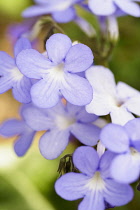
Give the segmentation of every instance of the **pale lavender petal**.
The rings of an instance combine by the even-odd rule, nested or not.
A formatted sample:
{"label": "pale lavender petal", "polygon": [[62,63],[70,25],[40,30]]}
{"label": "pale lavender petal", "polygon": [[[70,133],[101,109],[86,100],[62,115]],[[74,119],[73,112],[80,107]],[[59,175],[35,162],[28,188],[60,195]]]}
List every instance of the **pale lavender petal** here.
{"label": "pale lavender petal", "polygon": [[113,124],[109,123],[111,124],[106,125],[102,130],[100,135],[100,139],[104,146],[108,148],[109,150],[113,152],[120,153],[124,152],[129,151],[129,138],[127,134],[127,133],[123,127],[119,125]]}
{"label": "pale lavender petal", "polygon": [[61,89],[62,94],[66,99],[67,100],[71,103],[75,105],[82,106],[83,106],[89,103],[92,99],[92,88],[86,79],[73,74],[68,73],[66,74],[65,75],[65,80],[62,85],[63,85]]}
{"label": "pale lavender petal", "polygon": [[16,141],[14,145],[14,149],[16,154],[20,157],[24,155],[25,155],[25,154],[30,147],[34,138],[35,132],[29,128],[28,129],[24,131],[25,132],[21,134],[21,135]]}
{"label": "pale lavender petal", "polygon": [[98,167],[99,161],[99,157],[95,149],[91,147],[85,146],[80,146],[82,147],[78,147],[75,151],[73,155],[73,160],[74,164],[76,167],[77,168],[83,173],[91,177],[93,176],[93,175],[96,171]]}
{"label": "pale lavender petal", "polygon": [[43,15],[48,14],[52,12],[52,8],[49,7],[45,5],[46,6],[38,6],[34,5],[36,6],[32,6],[23,11],[22,15],[23,17],[27,18]]}
{"label": "pale lavender petal", "polygon": [[38,82],[32,86],[31,91],[31,96],[33,103],[37,106],[41,108],[49,108],[55,106],[58,102],[60,98],[59,91],[59,84],[54,81],[50,78],[47,79],[49,80],[45,80],[43,79]]}
{"label": "pale lavender petal", "polygon": [[73,46],[72,46],[67,55],[66,54],[65,62],[65,66],[64,70],[68,72],[72,72],[73,73],[85,71],[87,69],[92,65],[93,61],[93,55],[91,49],[87,46],[83,44],[77,44]]}
{"label": "pale lavender petal", "polygon": [[116,156],[116,154],[109,151],[106,151],[101,157],[99,165],[100,165],[99,168],[99,169],[101,173],[103,178],[106,178],[111,177],[110,170],[110,166],[112,162],[112,161]]}
{"label": "pale lavender petal", "polygon": [[98,116],[93,114],[89,114],[85,109],[85,107],[83,108],[79,111],[79,114],[78,112],[76,117],[79,122],[82,122],[87,123],[96,121],[98,118]]}
{"label": "pale lavender petal", "polygon": [[72,45],[72,43],[69,37],[63,34],[60,34],[58,33],[53,35],[47,40],[46,44],[46,48],[48,55],[49,59],[55,63],[58,64],[61,62],[63,62],[65,58],[67,53],[71,47]]}
{"label": "pale lavender petal", "polygon": [[86,77],[90,83],[93,89],[93,99],[90,104],[86,106],[86,108],[87,112],[92,113],[99,115],[104,115],[109,114],[109,113],[112,108],[117,106],[116,103],[115,96],[116,98],[116,88],[114,76],[112,72],[108,69],[102,66],[94,66],[92,67],[86,71]]}
{"label": "pale lavender petal", "polygon": [[46,74],[48,72],[47,69],[52,68],[54,65],[44,56],[37,51],[32,49],[26,49],[19,53],[16,60],[17,65],[21,72],[26,76],[30,78],[39,79],[41,79],[45,73]]}
{"label": "pale lavender petal", "polygon": [[26,107],[23,109],[22,114],[28,126],[29,126],[34,130],[38,131],[47,130],[51,128],[52,128],[53,124],[52,120],[48,117],[46,113],[44,113],[44,109],[40,109],[36,107],[32,106],[30,106],[28,107],[26,109]]}
{"label": "pale lavender petal", "polygon": [[125,127],[127,134],[128,132],[129,137],[131,140],[132,141],[136,141],[140,140],[140,118],[136,118],[130,121],[126,124],[125,123],[124,129]]}
{"label": "pale lavender petal", "polygon": [[122,107],[116,107],[111,110],[110,114],[112,122],[113,123],[121,125],[124,125],[129,121],[133,119],[134,119],[134,117],[125,107],[121,106]]}
{"label": "pale lavender petal", "polygon": [[124,12],[128,14],[136,17],[140,17],[140,6],[132,1],[128,0],[123,1],[121,0],[114,0],[114,1],[120,9],[124,11]]}
{"label": "pale lavender petal", "polygon": [[76,117],[77,120],[77,116],[80,112],[81,114],[81,111],[84,107],[74,105],[68,102],[67,101],[66,107],[67,108],[65,108],[67,112],[68,112],[70,116],[75,117]]}
{"label": "pale lavender petal", "polygon": [[100,0],[89,0],[89,4],[88,2],[89,7],[94,14],[102,16],[105,16],[113,14],[117,8],[116,7],[112,0],[106,0],[108,1]]}
{"label": "pale lavender petal", "polygon": [[93,146],[96,145],[98,140],[99,140],[100,128],[96,126],[91,124],[76,123],[72,125],[71,129],[71,133],[82,143],[89,146]]}
{"label": "pale lavender petal", "polygon": [[13,94],[15,99],[22,103],[29,103],[31,100],[30,91],[32,84],[30,80],[31,79],[29,79],[25,77],[24,77],[19,81],[15,82],[15,84],[13,86]]}
{"label": "pale lavender petal", "polygon": [[4,77],[0,77],[0,94],[1,94],[12,88],[14,81],[13,83],[12,78],[7,76],[7,78],[5,75]]}
{"label": "pale lavender petal", "polygon": [[62,176],[56,181],[55,185],[55,189],[56,193],[64,199],[72,201],[72,200],[76,200],[83,197],[86,193],[85,185],[87,182],[87,178],[86,176],[82,174],[76,173],[70,172],[72,173],[68,173]]}
{"label": "pale lavender petal", "polygon": [[112,176],[116,181],[124,183],[131,183],[137,180],[139,176],[140,172],[140,157],[138,158],[132,155],[130,154],[132,153],[128,153],[124,154],[116,156],[112,162],[111,168],[110,168]]}
{"label": "pale lavender petal", "polygon": [[105,208],[104,200],[103,195],[103,193],[99,191],[100,192],[96,192],[94,191],[93,193],[89,193],[85,196],[83,200],[80,204],[78,208],[78,210],[87,210],[85,209],[90,210],[104,210]]}
{"label": "pale lavender petal", "polygon": [[15,67],[15,63],[14,59],[5,52],[1,51],[0,52],[0,74],[1,76],[8,72],[13,68]]}
{"label": "pale lavender petal", "polygon": [[19,39],[18,40],[15,45],[14,49],[14,53],[15,57],[23,50],[27,49],[31,49],[32,48],[31,44],[29,40],[23,37]]}
{"label": "pale lavender petal", "polygon": [[129,185],[115,182],[115,181],[107,179],[106,182],[106,188],[104,192],[104,197],[106,201],[110,204],[114,206],[121,206],[126,204],[132,200],[133,196],[134,195],[133,190]]}
{"label": "pale lavender petal", "polygon": [[42,155],[47,159],[54,159],[58,157],[64,150],[67,146],[69,141],[69,138],[70,134],[68,130],[62,131],[54,129],[54,130],[49,131],[44,134],[41,138],[39,144],[39,148]]}
{"label": "pale lavender petal", "polygon": [[0,127],[0,134],[6,137],[9,137],[20,134],[24,131],[25,127],[25,123],[22,121],[14,119],[10,119],[12,120],[5,121]]}
{"label": "pale lavender petal", "polygon": [[125,106],[127,110],[135,114],[140,116],[140,92],[139,95],[136,96],[131,98],[127,101],[125,101],[127,102],[123,104],[124,108]]}
{"label": "pale lavender petal", "polygon": [[76,16],[76,12],[74,8],[72,7],[69,8],[65,10],[59,11],[57,11],[53,12],[52,15],[53,19],[57,22],[62,23],[66,23],[73,20]]}
{"label": "pale lavender petal", "polygon": [[140,95],[140,92],[132,87],[123,82],[118,82],[116,87],[117,91],[117,95],[121,101],[121,98],[124,102],[125,101],[131,98],[132,97]]}

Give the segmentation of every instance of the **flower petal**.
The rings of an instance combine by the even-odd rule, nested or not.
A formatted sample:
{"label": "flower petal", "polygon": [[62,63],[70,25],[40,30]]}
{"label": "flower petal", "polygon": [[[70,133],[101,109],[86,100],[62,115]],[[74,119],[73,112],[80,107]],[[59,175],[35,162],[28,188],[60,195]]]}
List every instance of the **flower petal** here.
{"label": "flower petal", "polygon": [[41,6],[43,5],[39,6],[34,5],[36,6],[32,6],[28,8],[22,12],[22,17],[28,18],[37,16],[44,15],[48,14],[52,12],[52,8],[48,7],[48,5],[46,6],[47,5],[43,6],[45,5]]}
{"label": "flower petal", "polygon": [[2,77],[0,77],[0,94],[1,94],[12,88],[13,82],[11,78],[11,77],[6,76],[8,77],[4,76]]}
{"label": "flower petal", "polygon": [[69,7],[71,8],[68,8],[64,10],[60,11],[56,11],[52,13],[52,16],[55,21],[59,23],[66,23],[73,20],[76,16],[76,13],[74,8],[73,7]]}
{"label": "flower petal", "polygon": [[31,80],[24,76],[21,80],[16,82],[13,87],[13,94],[15,99],[22,103],[27,103],[31,102],[30,90],[32,85]]}
{"label": "flower petal", "polygon": [[111,177],[110,170],[110,166],[112,162],[113,159],[115,158],[116,154],[109,151],[105,151],[105,152],[101,157],[99,165],[100,165],[99,168],[101,172],[102,176],[102,177],[106,178]]}
{"label": "flower petal", "polygon": [[106,125],[102,130],[100,135],[100,139],[104,146],[108,148],[109,150],[113,152],[120,153],[125,152],[129,150],[129,138],[127,134],[127,133],[123,127],[119,125],[113,124],[109,123],[111,124]]}
{"label": "flower petal", "polygon": [[105,1],[103,0],[89,0],[89,7],[93,13],[97,15],[104,16],[110,15],[114,13],[116,9],[116,7],[113,2],[112,0]]}
{"label": "flower petal", "polygon": [[110,114],[112,122],[113,123],[121,125],[124,125],[129,121],[135,118],[134,117],[124,106],[120,106],[122,107],[116,107],[111,110]]}
{"label": "flower petal", "polygon": [[80,204],[78,208],[78,210],[87,210],[85,209],[92,210],[98,210],[96,209],[100,210],[104,210],[105,208],[104,200],[103,195],[101,192],[94,192],[94,194],[92,193],[87,194],[84,198],[82,202]]}
{"label": "flower petal", "polygon": [[126,101],[126,104],[125,102],[123,106],[126,107],[127,110],[135,114],[140,116],[140,92],[139,95],[136,96],[132,98],[128,99],[128,101]]}
{"label": "flower petal", "polygon": [[76,200],[83,197],[86,193],[86,191],[84,187],[87,181],[87,177],[84,175],[79,173],[75,173],[71,172],[72,173],[68,173],[62,176],[56,181],[55,186],[56,193],[64,199],[72,201],[72,200]]}
{"label": "flower petal", "polygon": [[53,62],[57,64],[58,64],[64,60],[66,56],[67,52],[68,52],[72,45],[72,43],[69,37],[63,34],[60,34],[58,33],[53,35],[47,40],[46,44],[46,48],[48,55],[49,59]]}
{"label": "flower petal", "polygon": [[38,131],[47,130],[51,128],[53,124],[52,120],[48,118],[47,114],[45,112],[44,114],[44,109],[40,109],[32,105],[27,107],[25,107],[22,113],[25,121],[26,121],[27,125],[33,129],[34,130]]}
{"label": "flower petal", "polygon": [[140,118],[136,118],[130,121],[126,124],[125,123],[124,129],[125,127],[127,134],[128,132],[129,138],[132,140],[130,141],[135,141],[140,140]]}
{"label": "flower petal", "polygon": [[70,134],[68,130],[63,131],[57,130],[53,130],[46,132],[41,138],[39,144],[40,151],[43,156],[47,159],[54,159],[58,157],[61,154],[68,144],[69,140],[69,136]]}
{"label": "flower petal", "polygon": [[112,176],[116,181],[124,183],[131,183],[137,180],[139,176],[140,172],[140,159],[137,160],[136,158],[129,153],[124,154],[120,155],[119,155],[115,157],[115,158],[112,162],[111,168],[110,168]]}
{"label": "flower petal", "polygon": [[83,173],[91,177],[92,177],[96,170],[97,170],[99,162],[99,157],[95,149],[91,147],[85,146],[80,146],[82,147],[78,147],[75,151],[73,155],[73,160],[74,164],[76,167],[77,168]]}
{"label": "flower petal", "polygon": [[86,79],[73,74],[67,73],[65,75],[65,82],[63,82],[61,90],[62,94],[66,99],[67,100],[71,103],[75,105],[82,106],[88,104],[92,99],[92,88]]}
{"label": "flower petal", "polygon": [[100,128],[94,125],[90,124],[74,123],[76,124],[73,124],[71,128],[71,132],[78,140],[84,144],[89,146],[93,146],[96,145],[98,140],[99,140]]}
{"label": "flower petal", "polygon": [[132,200],[134,194],[132,189],[129,185],[115,182],[115,181],[107,179],[106,182],[106,188],[104,193],[104,197],[106,201],[110,204],[114,206],[121,206],[126,204]]}
{"label": "flower petal", "polygon": [[44,56],[37,51],[32,49],[26,49],[19,53],[16,60],[17,65],[21,72],[26,76],[30,78],[39,79],[41,79],[45,73],[46,74],[48,72],[47,69],[52,68],[54,65]]}
{"label": "flower petal", "polygon": [[79,112],[78,114],[77,112],[77,119],[80,123],[81,122],[87,123],[96,121],[98,118],[98,116],[93,114],[89,114],[85,109],[85,107],[83,107]]}
{"label": "flower petal", "polygon": [[25,154],[30,147],[32,143],[35,133],[32,129],[28,128],[28,129],[24,131],[25,132],[21,134],[21,135],[17,140],[14,145],[14,149],[16,154],[20,157],[24,155],[25,155]]}
{"label": "flower petal", "polygon": [[37,106],[41,108],[49,108],[55,106],[58,102],[60,98],[59,92],[59,88],[58,83],[57,83],[50,78],[47,79],[49,80],[45,80],[43,79],[38,82],[32,86],[31,91],[31,96],[33,103]]}
{"label": "flower petal", "polygon": [[134,97],[140,94],[140,92],[132,87],[123,82],[118,82],[117,85],[116,89],[117,87],[117,96],[119,97],[120,101],[121,99],[126,101],[127,100],[132,97]]}
{"label": "flower petal", "polygon": [[119,0],[114,0],[114,1],[118,7],[126,13],[135,17],[140,17],[140,9],[139,5],[131,1],[127,0],[123,1]]}
{"label": "flower petal", "polygon": [[1,76],[6,75],[4,74],[8,72],[15,67],[15,60],[5,52],[1,51],[0,52],[0,74]]}
{"label": "flower petal", "polygon": [[23,50],[27,49],[31,49],[32,48],[31,44],[29,40],[23,37],[19,39],[18,40],[15,45],[14,49],[14,53],[15,57]]}
{"label": "flower petal", "polygon": [[65,66],[64,70],[68,72],[72,72],[73,73],[85,71],[87,69],[92,65],[93,61],[93,55],[91,49],[87,46],[83,44],[77,44],[73,46],[72,46],[68,53],[67,54],[65,60]]}
{"label": "flower petal", "polygon": [[10,119],[12,120],[5,121],[0,127],[0,134],[6,137],[10,137],[16,135],[17,135],[23,132],[25,127],[25,123],[22,121],[14,119]]}
{"label": "flower petal", "polygon": [[104,115],[109,114],[110,110],[114,107],[116,107],[116,103],[115,99],[116,95],[116,90],[114,76],[110,70],[102,66],[94,66],[92,67],[86,71],[86,77],[90,83],[93,89],[93,99],[90,104],[86,106],[86,108],[87,112],[92,113],[99,115]]}

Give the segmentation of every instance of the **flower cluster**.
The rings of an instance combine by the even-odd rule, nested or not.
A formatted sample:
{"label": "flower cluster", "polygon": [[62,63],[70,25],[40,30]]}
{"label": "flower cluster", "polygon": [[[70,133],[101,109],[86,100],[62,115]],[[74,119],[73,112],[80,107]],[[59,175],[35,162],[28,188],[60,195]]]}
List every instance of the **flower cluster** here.
{"label": "flower cluster", "polygon": [[[101,0],[90,0],[86,1],[80,0],[34,0],[36,5],[28,8],[23,12],[23,16],[30,19],[25,21],[12,36],[16,39],[14,50],[14,59],[5,52],[0,51],[0,95],[11,88],[15,99],[23,104],[20,110],[20,120],[16,119],[11,119],[1,124],[0,129],[0,134],[6,137],[17,136],[14,146],[15,153],[19,156],[23,156],[30,147],[37,131],[46,131],[40,138],[39,143],[39,149],[44,158],[51,160],[59,157],[66,148],[72,137],[84,146],[79,146],[72,155],[73,164],[77,171],[65,174],[58,179],[55,184],[55,189],[58,195],[67,200],[74,200],[83,198],[83,200],[79,205],[78,210],[102,210],[127,204],[133,197],[133,191],[130,184],[138,180],[140,173],[140,117],[140,92],[132,87],[122,82],[115,83],[115,79],[113,74],[110,69],[102,65],[97,65],[93,55],[95,53],[87,45],[72,41],[67,35],[60,33],[54,33],[45,40],[45,52],[40,52],[35,49],[27,38],[33,33],[38,34],[36,28],[36,23],[42,15],[51,15],[54,21],[61,23],[66,23],[73,20],[89,35],[97,35],[89,23],[77,15],[75,5],[80,6],[96,16],[99,21],[99,25],[101,29],[101,35],[108,44],[102,47],[105,49],[112,41],[112,37],[117,40],[118,36],[118,30],[116,17],[129,14],[136,17],[140,17],[140,7],[135,1],[129,0],[111,0],[107,1]],[[98,52],[100,59],[107,60],[110,49],[108,51]],[[100,39],[93,38],[98,43]],[[109,118],[103,117],[110,114]],[[97,44],[97,49],[101,48]],[[108,31],[110,35],[108,40]]]}

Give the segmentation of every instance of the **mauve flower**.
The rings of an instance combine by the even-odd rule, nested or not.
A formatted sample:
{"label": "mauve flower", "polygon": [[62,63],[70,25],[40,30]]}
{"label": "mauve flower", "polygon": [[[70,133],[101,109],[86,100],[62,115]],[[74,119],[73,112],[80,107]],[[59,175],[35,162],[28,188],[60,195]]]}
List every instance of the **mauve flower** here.
{"label": "mauve flower", "polygon": [[55,189],[58,195],[65,199],[70,201],[79,199],[84,198],[82,202],[78,205],[78,210],[103,210],[107,207],[106,202],[111,206],[121,206],[126,204],[133,199],[133,191],[131,187],[127,184],[121,184],[114,181],[110,175],[109,170],[110,164],[113,159],[115,155],[108,151],[104,153],[100,160],[97,152],[92,148],[87,146],[83,146],[76,149],[73,156],[73,160],[75,167],[82,173],[75,173],[71,172],[64,175],[57,180],[55,184]]}
{"label": "mauve flower", "polygon": [[69,37],[65,35],[61,34],[54,34],[47,40],[46,44],[46,48],[47,52],[45,55],[40,53],[36,50],[30,49],[25,50],[20,53],[17,58],[17,64],[21,72],[26,76],[34,79],[38,79],[37,83],[32,86],[31,91],[31,96],[33,103],[37,106],[41,108],[49,108],[55,106],[59,101],[62,96],[68,101],[72,104],[82,106],[88,104],[92,99],[92,88],[87,79],[78,76],[78,73],[86,71],[91,65],[93,62],[93,56],[92,52],[89,47],[83,44],[76,44],[73,46],[71,41]]}
{"label": "mauve flower", "polygon": [[116,156],[112,162],[111,167],[111,173],[114,179],[120,182],[126,183],[130,183],[135,181],[139,178],[140,172],[140,118],[137,118],[130,121],[123,126],[118,125],[114,124],[109,124],[104,127],[101,133],[100,138],[103,145],[111,151],[117,154],[116,155]]}
{"label": "mauve flower", "polygon": [[30,89],[32,85],[31,80],[22,74],[19,70],[17,66],[16,61],[17,56],[22,50],[31,48],[31,45],[29,41],[25,38],[21,38],[16,42],[15,46],[14,51],[15,58],[13,58],[6,53],[7,52],[0,51],[0,94],[1,94],[12,88],[12,91],[15,99],[22,103],[29,103],[31,100],[30,93]]}

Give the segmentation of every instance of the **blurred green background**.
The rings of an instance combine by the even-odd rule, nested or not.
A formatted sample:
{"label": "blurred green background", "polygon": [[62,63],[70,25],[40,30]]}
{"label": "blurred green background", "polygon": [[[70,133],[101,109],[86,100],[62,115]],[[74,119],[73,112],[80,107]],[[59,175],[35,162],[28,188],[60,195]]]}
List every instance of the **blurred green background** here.
{"label": "blurred green background", "polygon": [[[51,161],[44,159],[40,154],[38,148],[38,139],[41,133],[37,134],[33,145],[26,156],[20,159],[14,154],[12,146],[15,138],[9,139],[0,138],[1,147],[0,148],[0,210],[72,210],[70,209],[76,210],[77,208],[78,201],[73,202],[65,201],[57,196],[54,190],[54,183],[58,176],[57,170],[60,158],[65,154],[74,152],[74,145],[70,144],[65,152],[58,159]],[[131,17],[122,17],[118,19],[119,22],[120,38],[113,52],[109,65],[111,69],[114,73],[117,81],[123,81],[140,90],[140,19]],[[21,11],[34,2],[27,0],[0,0],[0,49],[5,51],[12,55],[12,46],[6,35],[7,27],[13,23],[21,20]],[[4,94],[0,95],[0,122],[13,117],[18,117],[18,109],[20,104],[12,98],[11,91]],[[77,40],[90,46],[95,43],[91,43],[84,33],[77,27],[75,23],[70,23],[61,25],[64,30],[73,40]],[[124,207],[117,207],[116,210],[131,210],[140,209],[140,193],[136,189],[137,182],[134,185],[135,196],[133,201]],[[87,13],[80,10],[79,13],[94,25],[96,25],[95,19]]]}

